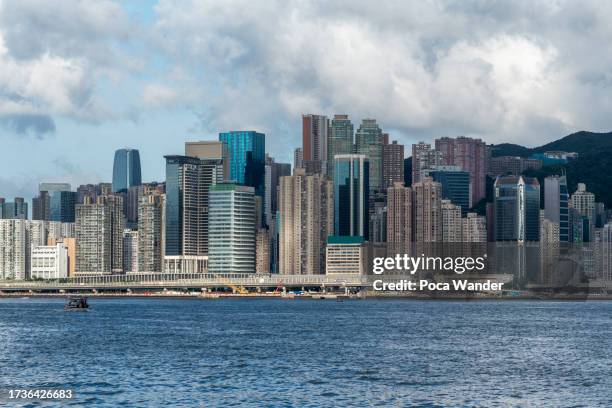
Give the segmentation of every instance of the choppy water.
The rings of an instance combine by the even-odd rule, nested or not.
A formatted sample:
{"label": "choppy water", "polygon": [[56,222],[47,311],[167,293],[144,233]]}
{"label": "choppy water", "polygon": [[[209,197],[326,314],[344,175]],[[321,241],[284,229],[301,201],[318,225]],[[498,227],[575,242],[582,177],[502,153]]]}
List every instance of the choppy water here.
{"label": "choppy water", "polygon": [[0,388],[74,388],[77,397],[71,404],[93,403],[97,406],[217,406],[233,404],[260,406],[501,406],[612,406],[612,302],[454,302],[369,300],[365,301],[246,300],[92,299],[89,313],[63,312],[63,301],[43,299],[4,299],[0,301]]}

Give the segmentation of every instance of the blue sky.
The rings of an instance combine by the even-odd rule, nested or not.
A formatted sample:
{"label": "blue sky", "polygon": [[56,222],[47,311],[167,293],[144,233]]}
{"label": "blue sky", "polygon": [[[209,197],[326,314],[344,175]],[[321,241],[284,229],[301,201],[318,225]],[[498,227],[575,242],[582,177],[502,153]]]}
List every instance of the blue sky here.
{"label": "blue sky", "polygon": [[39,182],[66,181],[74,184],[110,181],[114,149],[125,147],[140,149],[144,180],[164,179],[164,155],[182,153],[184,140],[215,139],[219,131],[249,129],[266,132],[268,151],[279,160],[291,162],[292,150],[300,144],[300,117],[302,113],[348,113],[357,127],[362,118],[375,117],[392,138],[407,144],[442,136],[468,135],[483,138],[491,143],[510,142],[536,146],[578,130],[610,131],[612,103],[612,25],[612,5],[606,2],[524,1],[333,1],[154,1],[0,0],[0,196],[32,198]]}

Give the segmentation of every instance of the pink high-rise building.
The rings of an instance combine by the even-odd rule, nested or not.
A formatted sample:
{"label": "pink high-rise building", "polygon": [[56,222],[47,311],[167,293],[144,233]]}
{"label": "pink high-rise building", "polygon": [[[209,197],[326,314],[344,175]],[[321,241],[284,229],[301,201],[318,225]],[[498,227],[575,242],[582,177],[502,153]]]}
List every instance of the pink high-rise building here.
{"label": "pink high-rise building", "polygon": [[435,149],[441,153],[442,165],[449,165],[458,166],[462,170],[470,173],[470,180],[472,196],[472,203],[475,205],[486,196],[487,149],[486,143],[480,139],[477,139],[461,136],[456,138],[443,137],[435,140]]}

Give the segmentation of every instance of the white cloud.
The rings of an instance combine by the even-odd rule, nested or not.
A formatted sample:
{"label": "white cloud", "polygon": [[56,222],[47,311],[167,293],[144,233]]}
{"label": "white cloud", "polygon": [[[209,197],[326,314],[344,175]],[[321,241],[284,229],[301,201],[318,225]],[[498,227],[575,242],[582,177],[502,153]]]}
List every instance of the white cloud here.
{"label": "white cloud", "polygon": [[604,2],[525,1],[511,2],[451,1],[435,0],[427,2],[365,1],[189,1],[161,0],[155,7],[151,25],[140,25],[115,2],[24,1],[0,2],[0,114],[63,115],[79,120],[104,122],[134,111],[141,114],[160,109],[189,109],[201,120],[201,132],[215,132],[231,128],[253,128],[268,132],[272,153],[285,152],[299,143],[299,116],[303,112],[349,113],[356,124],[364,117],[376,117],[385,128],[396,130],[406,141],[443,135],[466,134],[481,136],[492,142],[542,143],[578,129],[606,130],[610,128],[612,69],[612,27],[607,22],[612,15],[612,6]]}

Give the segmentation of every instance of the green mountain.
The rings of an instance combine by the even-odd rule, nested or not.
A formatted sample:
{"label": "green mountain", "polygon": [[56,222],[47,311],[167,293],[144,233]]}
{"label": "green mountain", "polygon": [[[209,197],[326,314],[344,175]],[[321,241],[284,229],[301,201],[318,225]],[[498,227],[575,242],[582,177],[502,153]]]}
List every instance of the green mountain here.
{"label": "green mountain", "polygon": [[530,148],[515,144],[506,143],[495,145],[490,145],[492,157],[507,156],[511,156],[528,157],[534,153],[538,153],[557,150],[571,152],[577,152],[580,156],[593,154],[603,151],[612,151],[612,132],[606,133],[598,133],[581,131],[569,135],[557,140],[535,148]]}
{"label": "green mountain", "polygon": [[577,160],[572,161],[563,166],[548,166],[536,171],[528,170],[524,174],[531,177],[537,177],[542,185],[545,177],[549,175],[565,173],[567,175],[569,192],[574,192],[578,182],[586,183],[587,190],[594,193],[598,202],[604,202],[607,208],[612,208],[612,132],[606,133],[597,133],[581,131],[536,148],[529,148],[512,144],[492,145],[492,157],[507,155],[527,157],[534,153],[557,150],[571,152],[576,152],[580,155]]}

